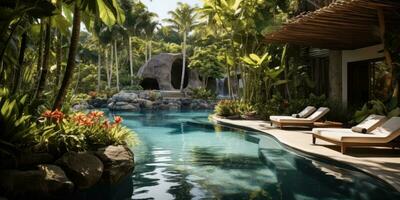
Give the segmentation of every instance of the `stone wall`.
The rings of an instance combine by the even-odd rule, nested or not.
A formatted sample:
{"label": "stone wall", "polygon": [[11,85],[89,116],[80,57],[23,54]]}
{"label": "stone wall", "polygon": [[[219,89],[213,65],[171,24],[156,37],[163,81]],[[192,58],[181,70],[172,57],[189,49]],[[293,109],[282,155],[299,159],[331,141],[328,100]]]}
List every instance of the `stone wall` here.
{"label": "stone wall", "polygon": [[114,95],[109,101],[108,107],[110,110],[123,111],[130,111],[153,110],[172,110],[191,109],[195,110],[206,109],[213,109],[218,101],[212,100],[206,100],[186,98],[185,97],[177,98],[163,98],[161,91],[140,91],[136,92],[129,92],[131,93],[121,92]]}

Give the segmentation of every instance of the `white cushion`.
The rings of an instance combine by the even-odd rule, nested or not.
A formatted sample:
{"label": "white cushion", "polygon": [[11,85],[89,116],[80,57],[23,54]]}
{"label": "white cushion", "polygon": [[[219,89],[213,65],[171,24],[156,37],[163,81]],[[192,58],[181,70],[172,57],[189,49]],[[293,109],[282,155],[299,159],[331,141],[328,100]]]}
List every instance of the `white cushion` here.
{"label": "white cushion", "polygon": [[309,116],[314,112],[316,111],[316,108],[312,106],[308,106],[299,113],[298,114],[300,118],[304,118]]}

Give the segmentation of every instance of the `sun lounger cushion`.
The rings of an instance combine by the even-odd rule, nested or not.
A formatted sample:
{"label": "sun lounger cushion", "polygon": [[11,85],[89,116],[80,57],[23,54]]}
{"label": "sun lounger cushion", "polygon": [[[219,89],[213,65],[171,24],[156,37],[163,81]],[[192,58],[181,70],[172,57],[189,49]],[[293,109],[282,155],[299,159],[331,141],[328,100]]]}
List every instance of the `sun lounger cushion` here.
{"label": "sun lounger cushion", "polygon": [[376,143],[374,144],[383,143],[387,143],[400,136],[400,117],[393,117],[377,128],[369,133],[365,134],[352,132],[350,129],[346,129],[342,130],[343,129],[320,130],[313,130],[314,134],[321,136],[325,138],[340,142],[355,143]]}
{"label": "sun lounger cushion", "polygon": [[307,117],[313,113],[316,109],[315,107],[311,106],[307,106],[306,108],[301,111],[301,112],[297,114],[293,114],[290,116],[270,116],[270,120],[274,121],[278,121],[281,118],[289,118],[287,117],[294,118],[303,118]]}
{"label": "sun lounger cushion", "polygon": [[[353,128],[356,127],[359,129],[366,129],[368,134],[368,132],[370,132],[377,127],[383,124],[387,119],[385,116],[379,115],[374,115],[374,114],[369,116],[356,126],[355,125],[352,129],[344,128],[315,128],[313,129],[313,133],[318,133],[322,131],[327,132],[341,132],[350,133],[355,132],[357,133]],[[358,132],[361,133],[363,132]]]}
{"label": "sun lounger cushion", "polygon": [[297,124],[311,123],[315,122],[320,119],[329,112],[329,108],[323,107],[321,107],[310,116],[306,118],[296,118],[289,116],[281,116],[274,118],[276,117],[272,116],[270,118],[271,120],[283,123],[287,122],[288,123],[299,123]]}
{"label": "sun lounger cushion", "polygon": [[298,116],[295,118],[305,118],[309,116],[318,109],[314,108],[316,107],[311,106],[307,106],[305,109],[300,112],[301,113],[295,114]]}
{"label": "sun lounger cushion", "polygon": [[373,130],[377,127],[381,125],[385,122],[387,118],[385,116],[372,114],[373,115],[370,115],[360,123],[352,128],[352,129],[355,128],[354,132],[365,133],[361,131],[365,130],[366,132],[370,132]]}

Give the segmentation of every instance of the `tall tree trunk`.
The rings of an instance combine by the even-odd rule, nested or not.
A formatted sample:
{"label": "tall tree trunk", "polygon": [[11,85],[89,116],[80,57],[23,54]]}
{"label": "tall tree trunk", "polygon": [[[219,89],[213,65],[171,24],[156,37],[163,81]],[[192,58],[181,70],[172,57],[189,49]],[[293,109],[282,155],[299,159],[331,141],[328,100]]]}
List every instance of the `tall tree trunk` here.
{"label": "tall tree trunk", "polygon": [[98,52],[98,61],[97,76],[98,74],[97,81],[97,92],[101,91],[100,90],[101,84],[101,47]]}
{"label": "tall tree trunk", "polygon": [[377,16],[378,14],[379,28],[380,34],[382,45],[383,43],[384,49],[385,63],[389,66],[390,70],[391,81],[385,86],[390,90],[394,89],[393,90],[393,92],[392,97],[393,97],[397,98],[398,96],[399,90],[398,92],[399,87],[397,86],[393,87],[396,80],[396,77],[394,67],[396,65],[393,65],[392,58],[389,50],[387,47],[385,39],[386,26],[385,25],[385,18],[384,13],[382,9],[378,9]]}
{"label": "tall tree trunk", "polygon": [[112,80],[113,73],[114,57],[114,46],[113,41],[110,46],[111,47],[110,58],[110,64],[109,71],[110,79],[109,88],[111,88]]}
{"label": "tall tree trunk", "polygon": [[183,39],[183,45],[182,52],[183,56],[182,69],[181,80],[180,87],[180,91],[183,92],[184,86],[185,75],[186,61],[186,44],[187,34],[188,33],[184,32]]}
{"label": "tall tree trunk", "polygon": [[130,35],[129,37],[129,53],[130,69],[130,83],[132,87],[133,85],[133,65],[132,50],[132,41]]}
{"label": "tall tree trunk", "polygon": [[46,80],[48,71],[49,63],[50,52],[51,38],[51,17],[48,17],[46,25],[45,40],[45,44],[44,51],[42,68],[40,77],[37,91],[35,96],[40,99],[42,98],[42,94],[45,89],[46,84]]}
{"label": "tall tree trunk", "polygon": [[148,61],[148,47],[147,38],[145,41],[145,63],[149,62]]}
{"label": "tall tree trunk", "polygon": [[61,109],[68,88],[70,84],[74,69],[76,64],[75,62],[75,58],[79,44],[81,16],[78,3],[75,3],[74,10],[73,24],[71,36],[69,52],[68,56],[67,65],[65,70],[65,74],[62,82],[61,87],[57,95],[55,102],[53,106],[53,110],[57,109]]}
{"label": "tall tree trunk", "polygon": [[55,80],[56,87],[56,91],[59,88],[61,76],[62,62],[62,35],[60,30],[57,30],[57,38],[56,55],[56,82]]}
{"label": "tall tree trunk", "polygon": [[15,74],[16,74],[15,80],[13,85],[12,94],[15,94],[20,87],[21,83],[21,79],[22,73],[21,73],[23,70],[24,56],[26,48],[27,40],[27,34],[25,31],[22,35],[22,37],[20,47],[18,63]]}
{"label": "tall tree trunk", "polygon": [[[43,19],[41,19],[40,30],[40,35],[38,48],[38,52],[37,69],[37,78],[39,84],[39,82],[43,61],[43,40],[44,24]],[[36,92],[35,93],[36,95]]]}
{"label": "tall tree trunk", "polygon": [[108,53],[108,49],[106,46],[105,53],[105,63],[106,69],[105,67],[107,79],[107,87],[110,88],[111,86],[109,66],[109,60]]}
{"label": "tall tree trunk", "polygon": [[119,72],[118,55],[117,46],[117,42],[115,39],[114,44],[115,51],[114,55],[115,53],[115,58],[116,74],[116,83],[117,91],[119,92],[120,90],[119,83],[120,85],[119,80]]}
{"label": "tall tree trunk", "polygon": [[228,61],[227,52],[225,52],[225,62],[227,71],[226,74],[227,72],[228,88],[228,94],[230,99],[232,99],[232,91],[231,84],[230,73],[230,69]]}
{"label": "tall tree trunk", "polygon": [[152,40],[150,40],[149,43],[149,59],[153,58],[152,57]]}
{"label": "tall tree trunk", "polygon": [[[58,28],[57,31],[57,35],[56,54],[56,73],[55,90],[56,92],[58,89],[60,84],[62,64],[62,34],[60,30]],[[58,10],[62,13],[62,0],[57,0],[56,2],[56,6]]]}

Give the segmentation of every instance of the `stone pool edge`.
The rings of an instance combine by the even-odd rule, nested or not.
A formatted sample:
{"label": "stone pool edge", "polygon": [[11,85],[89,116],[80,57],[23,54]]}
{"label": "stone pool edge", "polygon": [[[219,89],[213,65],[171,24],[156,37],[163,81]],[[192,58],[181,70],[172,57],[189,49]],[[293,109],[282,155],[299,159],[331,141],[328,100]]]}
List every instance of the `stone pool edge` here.
{"label": "stone pool edge", "polygon": [[[249,125],[239,124],[233,122],[244,121],[250,122],[253,120],[234,120],[224,119],[219,117],[213,114],[209,117],[214,123],[247,130],[253,130],[272,137],[285,147],[298,152],[318,158],[320,158],[324,160],[342,163],[351,167],[353,167],[360,171],[381,181],[392,187],[392,188],[398,192],[400,192],[400,184],[395,182],[391,181],[381,174],[378,174],[379,170],[372,170],[373,166],[367,167],[366,168],[365,163],[359,164],[350,161],[345,159],[360,159],[356,158],[346,155],[338,156],[337,157],[329,155],[324,154],[319,151],[312,151],[308,149],[296,147],[295,145],[288,142],[277,136],[276,134],[281,134],[278,132],[287,132],[282,130],[270,127],[267,131],[260,128]],[[314,147],[320,148],[324,146],[313,146]],[[364,163],[369,161],[364,159]],[[276,132],[278,133],[272,134],[271,132]],[[299,131],[295,131],[291,131],[292,132],[301,132]],[[265,120],[264,123],[268,123]],[[339,151],[338,154],[342,154]],[[344,157],[350,157],[348,158],[342,158]],[[311,136],[310,139],[311,142]]]}

